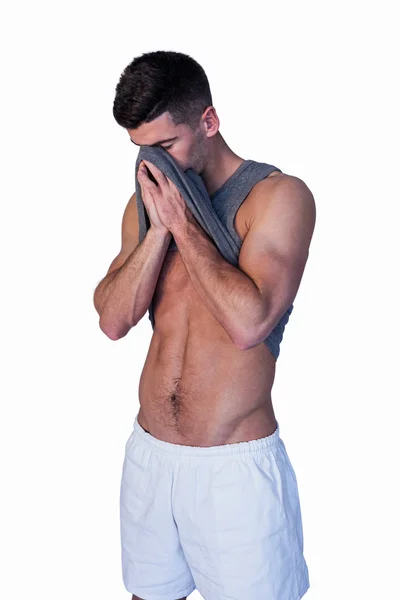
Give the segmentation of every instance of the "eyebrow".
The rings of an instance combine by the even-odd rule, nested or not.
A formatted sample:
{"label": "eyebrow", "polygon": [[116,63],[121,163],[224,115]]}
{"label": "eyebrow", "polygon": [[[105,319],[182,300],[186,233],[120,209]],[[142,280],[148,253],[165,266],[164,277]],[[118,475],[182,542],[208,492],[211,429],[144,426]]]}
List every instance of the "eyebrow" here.
{"label": "eyebrow", "polygon": [[[178,137],[179,136],[175,136],[175,137],[162,140],[150,145],[152,147],[157,146],[164,143],[176,140]],[[136,144],[132,139],[131,137],[130,140],[133,144],[134,144],[138,146],[141,144]]]}

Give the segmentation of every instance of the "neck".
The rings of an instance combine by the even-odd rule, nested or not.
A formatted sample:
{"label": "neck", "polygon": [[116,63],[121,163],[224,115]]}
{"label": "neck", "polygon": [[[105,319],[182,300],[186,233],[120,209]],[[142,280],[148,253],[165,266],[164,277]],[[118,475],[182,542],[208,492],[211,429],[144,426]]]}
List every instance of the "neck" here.
{"label": "neck", "polygon": [[209,196],[216,192],[225,182],[238,168],[245,160],[233,152],[228,146],[219,131],[215,138],[213,145],[208,149],[206,163],[202,171],[199,173],[203,180]]}

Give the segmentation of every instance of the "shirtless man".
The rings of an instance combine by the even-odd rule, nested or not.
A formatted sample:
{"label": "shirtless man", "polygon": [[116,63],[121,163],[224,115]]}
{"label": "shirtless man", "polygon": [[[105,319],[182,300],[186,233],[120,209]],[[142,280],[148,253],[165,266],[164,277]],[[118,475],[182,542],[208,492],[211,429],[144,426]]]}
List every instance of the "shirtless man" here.
{"label": "shirtless man", "polygon": [[[296,477],[282,441],[271,398],[277,359],[264,342],[296,297],[307,259],[316,217],[314,197],[302,179],[276,171],[256,182],[234,216],[233,226],[242,244],[237,268],[228,263],[193,216],[173,183],[154,165],[147,161],[143,172],[138,172],[142,198],[151,225],[140,244],[136,191],[129,200],[122,219],[122,249],[95,290],[94,303],[100,318],[100,328],[113,341],[125,336],[147,312],[154,293],[155,327],[139,384],[139,408],[134,429],[127,442],[121,487],[122,578],[133,599],[170,600],[186,598],[196,587],[206,600],[245,599],[254,600],[299,600],[309,588],[308,572],[303,553],[302,524]],[[184,171],[192,167],[201,177],[211,198],[239,171],[245,160],[231,150],[219,132],[219,121],[203,69],[192,58],[176,52],[153,52],[135,59],[119,78],[114,105],[114,117],[126,129],[132,144],[164,147]],[[170,247],[172,236],[177,246]]]}

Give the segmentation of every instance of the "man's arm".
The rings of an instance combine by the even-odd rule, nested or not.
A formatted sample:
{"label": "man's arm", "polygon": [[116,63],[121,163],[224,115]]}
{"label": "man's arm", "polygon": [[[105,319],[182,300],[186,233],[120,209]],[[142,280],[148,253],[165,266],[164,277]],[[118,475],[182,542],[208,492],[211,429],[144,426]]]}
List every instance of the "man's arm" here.
{"label": "man's arm", "polygon": [[96,288],[93,299],[95,307],[100,317],[100,328],[110,339],[117,340],[126,335],[130,329],[136,325],[147,311],[154,293],[159,275],[171,238],[171,232],[164,233],[152,226],[142,241],[139,245],[139,228],[135,192],[129,201],[124,212],[122,224],[122,240],[121,251],[111,264],[106,275]]}
{"label": "man's arm", "polygon": [[243,329],[240,338],[245,349],[249,349],[259,344],[267,338],[296,297],[308,258],[310,245],[316,221],[316,208],[312,193],[302,180],[293,176],[287,176],[278,182],[267,202],[263,202],[260,196],[260,208],[242,245],[239,258],[239,268],[248,275],[258,288],[259,301],[255,308],[252,318]]}
{"label": "man's arm", "polygon": [[255,202],[257,206],[256,214],[241,248],[237,269],[225,260],[201,226],[194,220],[188,220],[171,230],[186,268],[193,284],[206,305],[237,346],[243,350],[255,346],[266,338],[295,298],[308,255],[308,251],[315,223],[315,205],[313,197],[305,183],[296,177],[286,176],[266,194],[264,186],[260,186]]}

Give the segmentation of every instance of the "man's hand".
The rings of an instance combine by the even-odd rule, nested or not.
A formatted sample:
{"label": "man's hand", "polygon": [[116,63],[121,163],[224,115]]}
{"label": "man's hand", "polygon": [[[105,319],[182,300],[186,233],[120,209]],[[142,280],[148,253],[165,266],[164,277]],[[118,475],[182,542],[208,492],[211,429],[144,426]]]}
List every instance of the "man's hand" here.
{"label": "man's hand", "polygon": [[[151,162],[143,160],[138,169],[138,179],[141,185],[141,188],[148,192],[154,202],[158,216],[165,227],[172,233],[181,228],[189,221],[195,221],[195,218],[186,204],[175,184],[159,169]],[[142,164],[143,162],[151,172],[157,183],[152,182]]]}
{"label": "man's hand", "polygon": [[155,205],[152,188],[150,190],[148,182],[152,183],[149,178],[147,174],[146,169],[141,161],[139,166],[138,173],[138,180],[140,185],[142,200],[148,214],[151,226],[157,230],[169,234],[169,231],[161,220]]}

